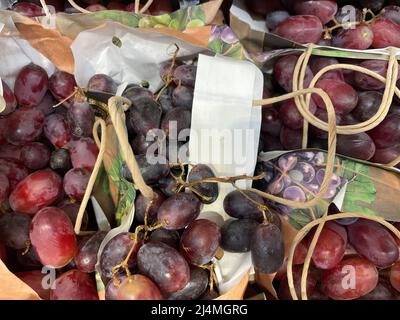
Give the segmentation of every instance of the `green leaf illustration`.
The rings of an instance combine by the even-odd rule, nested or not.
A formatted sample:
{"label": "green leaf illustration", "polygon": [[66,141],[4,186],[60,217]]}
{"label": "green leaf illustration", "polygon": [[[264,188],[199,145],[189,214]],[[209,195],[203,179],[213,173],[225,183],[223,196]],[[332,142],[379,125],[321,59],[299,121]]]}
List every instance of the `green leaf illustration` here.
{"label": "green leaf illustration", "polygon": [[105,11],[100,11],[92,13],[91,16],[92,17],[99,19],[107,20],[111,20],[131,27],[138,27],[139,19],[137,15],[132,13],[115,10],[103,10]]}
{"label": "green leaf illustration", "polygon": [[312,219],[307,209],[296,209],[292,211],[291,212],[289,216],[289,223],[295,228],[299,230],[312,221]]}
{"label": "green leaf illustration", "polygon": [[158,24],[153,21],[152,17],[148,16],[143,16],[139,21],[139,28],[151,28],[156,24]]}
{"label": "green leaf illustration", "polygon": [[359,212],[371,215],[376,215],[377,213],[368,206],[376,201],[376,189],[372,180],[369,176],[369,169],[366,165],[349,160],[343,160],[341,166],[340,175],[348,180],[346,192],[343,204],[342,211],[347,212]]}
{"label": "green leaf illustration", "polygon": [[203,8],[200,6],[193,6],[195,7],[190,7],[190,15],[191,19],[196,19],[202,21],[204,24],[206,21],[206,17]]}
{"label": "green leaf illustration", "polygon": [[176,21],[173,23],[174,29],[182,31],[186,29],[186,27],[188,20],[189,15],[188,14],[188,9],[183,9],[176,11],[171,14],[171,19]]}
{"label": "green leaf illustration", "polygon": [[238,44],[231,46],[230,47],[228,50],[223,53],[226,56],[242,60],[243,58],[244,60],[243,48],[241,44],[239,42]]}
{"label": "green leaf illustration", "polygon": [[215,53],[222,53],[223,45],[224,44],[221,39],[216,39],[210,42],[209,41],[208,48],[211,50]]}
{"label": "green leaf illustration", "polygon": [[190,28],[201,27],[205,25],[203,21],[198,19],[193,19],[195,20],[192,20],[188,23],[186,27],[187,29]]}

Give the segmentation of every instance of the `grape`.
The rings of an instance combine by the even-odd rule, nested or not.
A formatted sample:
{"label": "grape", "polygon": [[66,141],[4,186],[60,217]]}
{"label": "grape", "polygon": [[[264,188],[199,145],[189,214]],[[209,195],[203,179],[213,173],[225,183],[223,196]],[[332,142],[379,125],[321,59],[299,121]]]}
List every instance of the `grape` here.
{"label": "grape", "polygon": [[374,300],[372,301],[381,300],[399,300],[396,298],[396,294],[393,290],[389,283],[381,279],[380,280],[378,284],[375,289],[366,295],[363,296],[358,299],[361,300]]}
{"label": "grape", "polygon": [[66,121],[62,115],[58,114],[51,114],[45,118],[44,129],[44,133],[47,139],[57,148],[63,148],[71,139],[71,134],[70,129]]}
{"label": "grape", "polygon": [[[202,202],[206,204],[210,204],[214,202],[218,198],[219,192],[217,183],[207,182],[203,182],[194,186],[193,185],[193,189],[200,193],[202,195],[208,198],[208,200],[202,197],[198,197]],[[207,166],[202,164],[198,164],[193,167],[192,168],[188,175],[187,182],[191,183],[205,179],[211,178],[215,178],[215,174],[212,172],[211,168]]]}
{"label": "grape", "polygon": [[366,91],[364,92],[360,92],[359,95],[358,103],[356,107],[352,112],[353,115],[358,121],[363,122],[368,120],[377,113],[381,103],[383,96],[380,92],[374,91]]}
{"label": "grape", "polygon": [[358,134],[348,135],[338,135],[337,140],[337,153],[343,155],[350,157],[356,158],[362,160],[369,160],[374,156],[376,148],[374,143],[368,134],[363,132]]}
{"label": "grape", "polygon": [[400,292],[400,262],[396,262],[391,268],[390,270],[389,277],[391,285],[398,291]]}
{"label": "grape", "polygon": [[295,249],[292,262],[293,262],[293,265],[299,265],[303,264],[306,258],[309,248],[308,240],[309,239],[305,238],[303,240],[299,242]]}
{"label": "grape", "polygon": [[276,109],[272,108],[262,108],[262,121],[261,128],[262,132],[266,133],[274,137],[279,137],[280,131],[281,131],[282,123],[280,118],[279,113]]}
{"label": "grape", "polygon": [[56,173],[49,169],[45,169],[34,172],[18,183],[16,187],[12,192],[9,198],[10,206],[14,211],[23,213],[34,214],[41,209],[52,204],[56,200],[57,200],[62,191],[62,179]]}
{"label": "grape", "polygon": [[390,266],[398,260],[399,256],[399,251],[395,241],[389,231],[379,223],[362,219],[348,226],[348,234],[350,243],[358,253],[370,261],[377,266],[382,268]]}
{"label": "grape", "polygon": [[77,247],[77,243],[72,224],[69,218],[61,209],[53,207],[49,207],[42,209],[33,217],[30,228],[30,236],[31,242],[42,264],[51,266],[55,268],[59,268],[68,264],[74,257]]}
{"label": "grape", "polygon": [[160,105],[152,99],[146,97],[136,98],[133,106],[129,109],[126,115],[127,123],[128,121],[131,129],[137,134],[141,134],[146,135],[148,131],[155,128],[159,128],[162,112]]}
{"label": "grape", "polygon": [[358,0],[359,3],[361,7],[370,9],[373,11],[377,12],[382,9],[383,6],[385,2],[385,0]]}
{"label": "grape", "polygon": [[[172,101],[171,93],[162,93],[159,98],[159,102],[161,106],[162,110],[162,114],[164,115],[168,112],[174,108]],[[169,86],[168,88],[170,88]]]}
{"label": "grape", "polygon": [[178,135],[182,130],[186,129],[190,129],[191,123],[191,111],[185,108],[174,108],[163,117],[161,124],[161,129],[167,134],[169,133],[171,129],[176,127],[176,131]]}
{"label": "grape", "polygon": [[[71,96],[75,89],[76,85],[75,79],[73,75],[63,71],[57,71],[49,78],[49,90],[58,101],[64,100]],[[69,98],[68,100],[64,102],[64,105],[68,107],[70,102],[73,98]]]}
{"label": "grape", "polygon": [[178,87],[182,85],[185,86],[193,88],[195,87],[196,74],[197,70],[197,66],[191,65],[180,65],[175,68],[173,75],[174,81],[175,83]]}
{"label": "grape", "polygon": [[70,156],[73,168],[82,168],[91,171],[93,170],[98,154],[98,149],[93,139],[89,138],[81,138],[70,142],[69,145]]}
{"label": "grape", "polygon": [[44,121],[44,117],[41,111],[37,110],[33,108],[22,108],[18,109],[7,118],[6,127],[6,134],[5,136],[8,142],[15,145],[22,145],[28,142],[36,140],[41,134],[43,129]]}
{"label": "grape", "polygon": [[4,158],[0,158],[0,173],[3,173],[8,179],[9,183],[10,191],[13,191],[18,183],[29,175],[29,173],[28,169],[21,164],[12,160],[13,159]]}
{"label": "grape", "polygon": [[170,60],[167,61],[161,64],[160,69],[160,77],[165,83],[168,78],[169,77],[173,77],[175,69],[183,64],[180,60],[175,60],[174,64],[172,67],[172,61]]}
{"label": "grape", "polygon": [[283,147],[287,150],[291,150],[300,149],[302,145],[302,138],[303,132],[301,129],[297,130],[293,130],[284,126],[283,126],[280,133],[280,141]]}
{"label": "grape", "polygon": [[71,270],[62,274],[57,278],[54,284],[55,288],[51,290],[50,297],[51,300],[98,300],[97,288],[94,280],[91,276],[78,270]]}
{"label": "grape", "polygon": [[[357,105],[358,101],[358,97],[357,93],[351,86],[346,83],[340,81],[329,79],[319,80],[316,85],[316,87],[322,89],[327,93],[331,100],[334,107],[336,113],[341,114],[346,114],[352,111]],[[313,94],[313,98],[318,107],[322,109],[326,109],[325,104],[320,96],[314,95]]]}
{"label": "grape", "polygon": [[[127,256],[130,250],[134,243],[133,234],[126,232],[119,234],[110,240],[105,246],[100,258],[100,264],[102,275],[107,278],[111,278],[113,268],[120,264]],[[137,253],[142,243],[139,239],[136,243],[133,251],[128,262],[128,267],[131,268],[135,265]]]}
{"label": "grape", "polygon": [[92,136],[92,131],[95,120],[95,115],[93,110],[91,106],[85,101],[81,101],[76,98],[71,102],[67,115],[67,119],[69,126],[71,129],[72,134],[78,137],[88,137]]}
{"label": "grape", "polygon": [[158,185],[160,189],[165,195],[169,197],[174,195],[176,194],[176,190],[178,186],[176,180],[170,175],[166,177],[161,179],[158,181]]}
{"label": "grape", "polygon": [[44,288],[43,285],[43,281],[46,274],[43,274],[40,270],[37,270],[33,271],[20,272],[14,273],[17,277],[31,288],[38,294],[40,298],[46,300],[50,300],[50,288]]}
{"label": "grape", "polygon": [[102,231],[98,231],[87,240],[81,243],[78,248],[74,260],[76,264],[77,269],[83,272],[90,273],[95,271],[95,265],[97,262],[97,255],[101,244],[107,233],[108,232]]}
{"label": "grape", "polygon": [[50,93],[47,92],[42,100],[36,108],[36,109],[41,111],[45,117],[53,113],[56,109],[53,107],[56,103],[53,97]]}
{"label": "grape", "polygon": [[10,189],[10,184],[8,179],[6,175],[5,174],[0,172],[0,205],[6,200],[7,200],[9,195]]}
{"label": "grape", "polygon": [[262,151],[264,152],[280,150],[284,150],[284,149],[280,142],[280,139],[276,137],[271,136],[268,134],[262,134],[260,138],[260,146],[262,147]]}
{"label": "grape", "polygon": [[[80,208],[80,204],[78,203],[70,203],[68,199],[67,201],[63,202],[60,204],[58,204],[58,207],[64,211],[68,216],[70,219],[73,226],[75,226],[78,213]],[[81,229],[84,230],[87,228],[88,222],[88,216],[86,212],[85,210],[85,212],[82,219]]]}
{"label": "grape", "polygon": [[[317,74],[319,71],[328,66],[340,63],[337,59],[328,57],[312,57],[310,60],[310,67],[313,73],[313,74]],[[319,79],[331,79],[340,81],[344,81],[344,77],[343,73],[341,69],[334,69],[336,70],[331,70],[323,74]]]}
{"label": "grape", "polygon": [[359,219],[357,218],[341,218],[343,219],[339,219],[335,220],[338,224],[345,225],[345,226],[350,225],[354,223]]}
{"label": "grape", "polygon": [[179,193],[172,196],[165,200],[158,210],[157,218],[160,223],[164,222],[167,224],[163,227],[168,230],[178,230],[183,228],[190,224],[194,220],[198,217],[201,209],[201,203],[195,195],[190,193]]}
{"label": "grape", "polygon": [[248,252],[250,249],[251,238],[259,224],[259,223],[254,220],[250,219],[240,219],[238,220],[234,219],[230,219],[226,221],[221,229],[221,246],[225,251],[232,252]]}
{"label": "grape", "polygon": [[353,27],[349,29],[343,29],[338,32],[335,36],[333,36],[332,42],[333,46],[349,49],[360,50],[365,50],[369,48],[373,44],[374,38],[374,33],[369,26],[361,24]]}
{"label": "grape", "polygon": [[[234,218],[241,219],[251,219],[258,220],[263,217],[261,209],[257,205],[265,205],[263,198],[257,194],[251,191],[245,190],[240,191],[238,190],[234,190],[227,194],[223,202],[223,206],[226,213],[230,216]],[[252,199],[254,202],[250,201],[248,198]]]}
{"label": "grape", "polygon": [[[152,203],[148,210],[147,223],[151,224],[155,221],[157,217],[157,213],[161,205],[164,201],[167,198],[160,191],[156,190],[155,190],[154,194],[155,198]],[[145,213],[147,208],[149,204],[149,202],[147,198],[141,194],[139,194],[135,200],[135,219],[138,223],[143,224],[144,224]]]}
{"label": "grape", "polygon": [[361,10],[357,8],[352,5],[346,5],[340,8],[335,16],[336,21],[341,24],[345,24],[350,22],[353,23],[358,21],[362,21],[363,15]]}
{"label": "grape", "polygon": [[263,224],[258,226],[254,232],[250,246],[253,264],[257,272],[268,273],[274,273],[280,268],[284,260],[284,244],[282,234],[279,228],[274,224],[270,223],[268,224]]}
{"label": "grape", "polygon": [[371,26],[374,36],[372,44],[372,48],[385,48],[391,46],[396,47],[400,47],[400,38],[397,36],[400,32],[400,25],[397,24],[388,19],[380,18],[374,22]]}
{"label": "grape", "polygon": [[76,201],[82,201],[89,181],[91,173],[85,169],[80,169],[75,168],[68,171],[64,178],[63,185],[65,193],[71,198]]}
{"label": "grape", "polygon": [[111,77],[107,75],[103,74],[96,74],[90,78],[88,82],[88,89],[91,91],[97,91],[104,92],[112,94],[116,94],[117,89],[117,85]]}
{"label": "grape", "polygon": [[196,300],[204,294],[207,289],[209,281],[209,278],[206,271],[200,267],[192,266],[190,268],[190,279],[187,285],[182,289],[172,294],[168,298],[168,300]]}
{"label": "grape", "polygon": [[376,149],[375,155],[370,159],[371,162],[383,164],[387,164],[397,158],[400,154],[400,144],[399,144],[383,149]]}
{"label": "grape", "polygon": [[267,14],[266,17],[266,24],[268,29],[270,30],[274,30],[278,25],[278,24],[287,19],[290,15],[287,11],[281,10],[277,11],[273,11]]}
{"label": "grape", "polygon": [[338,7],[335,1],[296,1],[294,6],[294,10],[296,14],[317,16],[321,21],[322,24],[325,24],[332,20],[337,12]]}
{"label": "grape", "polygon": [[[328,137],[328,132],[322,130],[313,126],[312,125],[310,130],[313,136],[320,139],[327,139]],[[318,108],[315,113],[315,116],[321,120],[327,123],[328,119],[327,111],[322,109]],[[340,114],[336,114],[336,124],[338,124],[342,121],[342,117]]]}
{"label": "grape", "polygon": [[[274,68],[274,76],[280,86],[288,92],[293,92],[293,73],[299,56],[293,55],[288,55],[283,57],[276,61]],[[313,78],[313,74],[310,68],[307,65],[304,80],[304,88],[308,88]]]}
{"label": "grape", "polygon": [[[310,269],[308,272],[306,286],[306,291],[309,299],[317,289],[317,285],[318,279],[316,271],[314,269]],[[293,278],[294,286],[296,294],[299,299],[301,298],[301,281],[303,266],[297,265],[293,267]],[[289,288],[287,275],[285,274],[284,278],[280,281],[278,295],[280,300],[292,300],[292,297]]]}
{"label": "grape", "polygon": [[387,19],[399,25],[400,25],[400,7],[398,6],[390,5],[392,6],[386,6],[382,12],[381,18]]}
{"label": "grape", "polygon": [[39,66],[32,63],[21,69],[17,76],[15,83],[14,89],[14,93],[19,104],[20,105],[26,107],[33,107],[38,105],[42,100],[48,88],[48,78],[47,74],[45,70]]}
{"label": "grape", "polygon": [[269,12],[280,9],[281,7],[280,1],[276,0],[268,1],[250,0],[246,0],[245,2],[247,7],[253,12],[264,16]]}
{"label": "grape", "polygon": [[300,187],[296,186],[288,186],[283,192],[283,197],[286,199],[295,201],[300,202],[305,202],[306,200],[306,196],[304,192]]}
{"label": "grape", "polygon": [[47,166],[49,162],[50,158],[50,151],[47,146],[42,143],[36,142],[32,142],[24,145],[21,149],[21,161],[23,165],[30,169],[35,170],[41,169]]}
{"label": "grape", "polygon": [[93,4],[91,5],[87,7],[86,6],[86,10],[93,12],[95,12],[107,10],[108,9],[104,6],[100,4]]}
{"label": "grape", "polygon": [[121,284],[127,277],[126,275],[118,275],[115,277],[117,281],[114,281],[114,279],[109,280],[105,288],[105,300],[118,300],[118,290]]}
{"label": "grape", "polygon": [[29,230],[31,219],[28,215],[20,213],[12,212],[14,213],[5,213],[0,216],[0,239],[9,247],[15,249],[25,249],[29,242]]}
{"label": "grape", "polygon": [[296,16],[292,16],[283,21],[279,23],[274,32],[276,34],[291,41],[303,44],[310,43],[317,43],[320,39],[322,34],[323,28],[322,24],[319,18],[315,16],[311,15],[298,15]]}
{"label": "grape", "polygon": [[[356,84],[360,89],[367,90],[376,90],[383,89],[386,85],[380,81],[365,74],[364,73],[356,72],[354,78]],[[367,60],[359,64],[359,66],[370,70],[386,78],[387,69],[388,65],[387,61],[379,60]]]}
{"label": "grape", "polygon": [[391,114],[386,117],[377,127],[368,132],[369,135],[373,140],[377,148],[381,149],[386,148],[393,146],[397,144],[400,138],[400,115],[396,114]]}
{"label": "grape", "polygon": [[[314,264],[317,268],[325,270],[330,269],[337,265],[341,261],[344,256],[347,244],[347,236],[346,231],[343,227],[333,223],[327,223],[322,230],[319,237],[314,251],[312,257]],[[342,228],[339,232],[335,232],[338,228]],[[335,227],[331,228],[333,224]],[[310,237],[311,242],[312,237]]]}
{"label": "grape", "polygon": [[155,100],[154,94],[148,89],[135,84],[131,85],[128,85],[123,94],[123,97],[125,97],[129,99],[134,105],[137,101],[140,104],[147,103],[150,99],[154,104],[154,98]]}
{"label": "grape", "polygon": [[153,280],[163,292],[168,294],[176,292],[184,288],[188,283],[190,279],[190,271],[187,261],[175,249],[161,242],[148,242],[141,247],[137,255],[139,271]]}
{"label": "grape", "polygon": [[14,94],[7,84],[3,81],[2,80],[3,93],[3,97],[6,103],[6,105],[5,109],[1,112],[0,111],[0,116],[6,116],[14,112],[17,106],[17,102],[16,98]]}
{"label": "grape", "polygon": [[164,243],[176,249],[180,246],[179,245],[180,237],[178,232],[174,230],[168,230],[161,228],[162,229],[157,229],[152,232],[149,239],[151,241],[156,241]]}
{"label": "grape", "polygon": [[148,277],[141,275],[137,274],[129,277],[123,280],[117,292],[117,300],[162,300],[162,295],[156,284],[151,281]]}
{"label": "grape", "polygon": [[295,166],[288,173],[288,174],[292,181],[294,181],[300,183],[311,183],[313,180],[315,176],[315,170],[312,165],[306,162],[297,162]]}
{"label": "grape", "polygon": [[49,163],[50,168],[60,173],[61,174],[65,174],[68,170],[72,168],[72,165],[70,157],[68,150],[60,148],[61,149],[54,150],[51,155],[50,161],[50,165]]}
{"label": "grape", "polygon": [[[378,272],[375,266],[367,260],[359,257],[351,257],[345,259],[340,262],[333,268],[329,270],[325,270],[322,275],[322,285],[324,293],[334,300],[353,300],[365,295],[372,291],[378,283]],[[349,285],[349,276],[351,276],[351,282],[354,286]]]}
{"label": "grape", "polygon": [[175,88],[172,93],[172,103],[175,107],[179,107],[188,109],[192,109],[194,90],[192,88],[185,86],[182,85]]}
{"label": "grape", "polygon": [[33,269],[39,269],[43,267],[42,263],[39,260],[35,251],[31,246],[27,252],[25,252],[26,250],[25,248],[20,250],[16,251],[16,256],[18,264],[22,269],[22,270],[26,270],[29,271]]}
{"label": "grape", "polygon": [[[146,184],[156,184],[159,179],[166,177],[169,173],[169,167],[168,162],[163,156],[158,156],[157,163],[153,164],[149,163],[146,155],[139,155],[135,157],[139,167],[142,176]],[[132,179],[129,175],[126,177],[128,181],[132,181]]]}
{"label": "grape", "polygon": [[4,143],[5,144],[0,144],[0,158],[4,159],[13,160],[13,161],[20,162],[21,154],[21,147],[10,144]]}
{"label": "grape", "polygon": [[38,5],[34,3],[22,2],[20,3],[16,3],[12,8],[12,10],[24,16],[31,17],[35,17],[44,16],[45,14],[41,6]]}
{"label": "grape", "polygon": [[[303,117],[298,110],[294,100],[292,99],[291,99],[284,102],[279,110],[279,115],[284,125],[289,128],[293,130],[295,130],[303,128],[304,119]],[[312,99],[311,98],[309,109],[312,114],[316,112],[317,107]]]}
{"label": "grape", "polygon": [[[149,147],[151,147],[154,143],[158,143],[157,144],[158,149],[160,149],[161,142],[155,137],[150,135],[151,130],[146,136],[145,136],[141,134],[136,135],[136,136],[130,143],[133,150],[136,155],[146,154]],[[153,140],[148,140],[149,137],[153,138],[151,139]],[[159,150],[157,150],[157,153],[159,153]]]}
{"label": "grape", "polygon": [[180,250],[188,262],[195,265],[202,265],[210,262],[217,252],[221,239],[221,234],[219,228],[215,223],[205,219],[199,219],[192,222],[185,230],[182,235],[180,245],[181,250]]}

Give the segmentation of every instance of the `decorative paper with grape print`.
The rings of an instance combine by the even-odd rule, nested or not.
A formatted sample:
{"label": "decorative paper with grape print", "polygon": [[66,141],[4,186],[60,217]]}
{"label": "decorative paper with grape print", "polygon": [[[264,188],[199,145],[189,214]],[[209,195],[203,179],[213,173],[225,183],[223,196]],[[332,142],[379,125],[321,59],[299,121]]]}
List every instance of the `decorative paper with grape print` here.
{"label": "decorative paper with grape print", "polygon": [[[341,209],[342,212],[356,212],[371,215],[377,215],[391,221],[400,221],[400,213],[398,209],[398,195],[400,191],[400,174],[393,170],[389,170],[381,166],[376,166],[360,161],[338,156],[335,161],[334,174],[329,188],[325,196],[317,205],[310,209],[302,209],[290,207],[276,203],[270,203],[271,206],[287,217],[291,225],[299,229],[318,217],[322,216],[338,194],[344,188],[344,197]],[[318,192],[324,177],[326,164],[326,152],[313,149],[288,152],[272,158],[266,153],[259,158],[266,160],[258,164],[258,173],[262,171],[268,174],[262,182],[257,182],[254,186],[263,191],[284,198],[301,202],[312,199],[314,194]]]}

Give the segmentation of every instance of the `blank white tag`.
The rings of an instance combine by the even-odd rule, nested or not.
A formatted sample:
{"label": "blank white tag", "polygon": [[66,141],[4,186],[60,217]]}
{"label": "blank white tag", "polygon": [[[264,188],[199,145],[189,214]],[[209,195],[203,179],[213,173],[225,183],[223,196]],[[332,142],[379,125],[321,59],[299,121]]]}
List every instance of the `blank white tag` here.
{"label": "blank white tag", "polygon": [[[254,99],[261,99],[263,91],[263,76],[260,70],[251,63],[224,57],[211,57],[203,55],[199,55],[193,106],[189,150],[189,162],[193,164],[205,164],[210,166],[218,177],[228,177],[246,174],[252,177],[256,165],[261,123],[261,108],[252,105]],[[220,293],[223,294],[236,285],[251,268],[251,261],[249,253],[243,254],[235,254],[225,253],[224,257],[216,262]],[[232,185],[219,183],[219,197],[213,204],[204,206],[203,212],[214,211],[222,215],[224,219],[228,218],[223,209],[223,201],[227,193],[235,189]],[[245,189],[251,186],[252,181],[241,180],[236,183],[238,187]]]}

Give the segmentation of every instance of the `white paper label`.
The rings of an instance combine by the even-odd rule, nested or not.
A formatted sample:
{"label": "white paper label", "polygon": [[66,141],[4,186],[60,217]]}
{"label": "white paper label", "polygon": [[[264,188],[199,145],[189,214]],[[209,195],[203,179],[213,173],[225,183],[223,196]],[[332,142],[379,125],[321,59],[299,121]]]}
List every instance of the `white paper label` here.
{"label": "white paper label", "polygon": [[[228,177],[246,174],[252,176],[256,165],[261,122],[261,108],[252,106],[253,99],[262,99],[263,87],[263,76],[260,70],[253,64],[224,57],[211,57],[203,55],[199,55],[192,113],[192,118],[189,147],[189,162],[193,164],[205,164],[210,166],[218,177]],[[241,279],[252,267],[250,253],[236,254],[226,252],[221,260],[215,261],[217,268],[216,272],[219,282],[219,289],[222,295],[238,283]],[[213,204],[204,206],[205,217],[209,211],[218,212],[225,220],[228,216],[223,210],[223,201],[227,193],[235,189],[232,185],[219,183],[219,197]],[[237,181],[237,186],[244,189],[250,187],[252,182],[248,180]]]}

